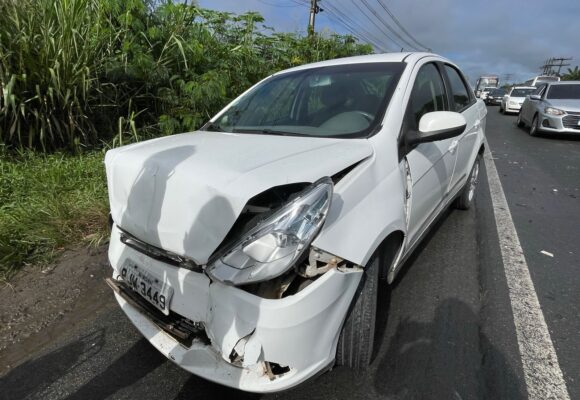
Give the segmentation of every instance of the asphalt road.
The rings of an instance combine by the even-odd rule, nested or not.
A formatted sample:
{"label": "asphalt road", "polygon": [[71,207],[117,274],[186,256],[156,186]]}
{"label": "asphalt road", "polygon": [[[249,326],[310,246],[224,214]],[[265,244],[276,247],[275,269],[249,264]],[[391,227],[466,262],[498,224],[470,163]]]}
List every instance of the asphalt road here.
{"label": "asphalt road", "polygon": [[[166,359],[144,340],[113,303],[32,359],[14,368],[0,380],[0,399],[204,399],[208,398],[355,399],[527,399],[527,392],[487,180],[484,170],[478,189],[475,209],[466,212],[449,210],[421,247],[403,269],[393,286],[381,290],[375,360],[366,372],[358,375],[345,368],[337,368],[294,389],[275,395],[262,396],[235,391],[190,375]],[[533,138],[515,126],[515,117],[498,115],[497,108],[489,107],[487,137],[530,272],[571,399],[580,399],[580,201],[580,141],[566,138]],[[542,250],[552,253],[553,257],[543,254]]]}

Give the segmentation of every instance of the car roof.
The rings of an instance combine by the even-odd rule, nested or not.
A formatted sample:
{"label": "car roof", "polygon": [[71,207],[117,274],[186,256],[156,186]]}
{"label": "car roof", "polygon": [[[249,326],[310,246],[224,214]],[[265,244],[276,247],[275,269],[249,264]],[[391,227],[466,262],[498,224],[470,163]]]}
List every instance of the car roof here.
{"label": "car roof", "polygon": [[553,82],[543,82],[541,83],[546,83],[551,86],[556,85],[565,85],[576,84],[580,84],[580,81],[557,81]]}
{"label": "car roof", "polygon": [[402,52],[398,53],[386,53],[347,57],[324,61],[307,64],[280,71],[273,75],[307,69],[330,66],[354,64],[361,63],[396,62],[401,62],[405,61],[409,63],[413,63],[424,57],[434,57],[440,60],[454,64],[450,61],[438,55],[432,53],[414,52]]}

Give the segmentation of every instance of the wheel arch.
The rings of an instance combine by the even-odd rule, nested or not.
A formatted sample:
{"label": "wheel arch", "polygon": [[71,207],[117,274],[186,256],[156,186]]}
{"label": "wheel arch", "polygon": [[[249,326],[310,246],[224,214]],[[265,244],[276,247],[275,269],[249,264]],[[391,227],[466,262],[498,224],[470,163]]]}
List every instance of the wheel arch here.
{"label": "wheel arch", "polygon": [[376,248],[373,252],[377,252],[379,259],[379,277],[384,280],[386,279],[389,283],[392,283],[398,269],[397,263],[402,257],[405,240],[405,233],[401,230],[394,230],[389,233]]}

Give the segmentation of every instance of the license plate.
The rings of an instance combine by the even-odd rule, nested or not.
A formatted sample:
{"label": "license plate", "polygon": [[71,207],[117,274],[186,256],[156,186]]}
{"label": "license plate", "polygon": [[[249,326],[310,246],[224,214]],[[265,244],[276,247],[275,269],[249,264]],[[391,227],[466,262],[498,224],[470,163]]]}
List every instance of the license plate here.
{"label": "license plate", "polygon": [[128,260],[124,263],[121,272],[121,277],[132,289],[164,314],[169,316],[169,305],[174,290],[161,279],[147,272],[132,261]]}

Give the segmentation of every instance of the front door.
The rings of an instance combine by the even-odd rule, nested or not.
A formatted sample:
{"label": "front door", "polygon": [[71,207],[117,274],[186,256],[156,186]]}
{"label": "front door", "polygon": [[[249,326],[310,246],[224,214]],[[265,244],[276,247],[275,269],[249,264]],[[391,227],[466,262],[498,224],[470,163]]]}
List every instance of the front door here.
{"label": "front door", "polygon": [[[453,146],[455,138],[419,144],[406,155],[410,170],[412,183],[408,234],[408,244],[412,245],[427,227],[440,208],[445,198],[455,165],[456,157],[456,152]],[[405,130],[417,130],[420,118],[426,113],[436,111],[449,111],[449,106],[442,77],[438,66],[431,62],[421,67],[416,77],[405,115]]]}

